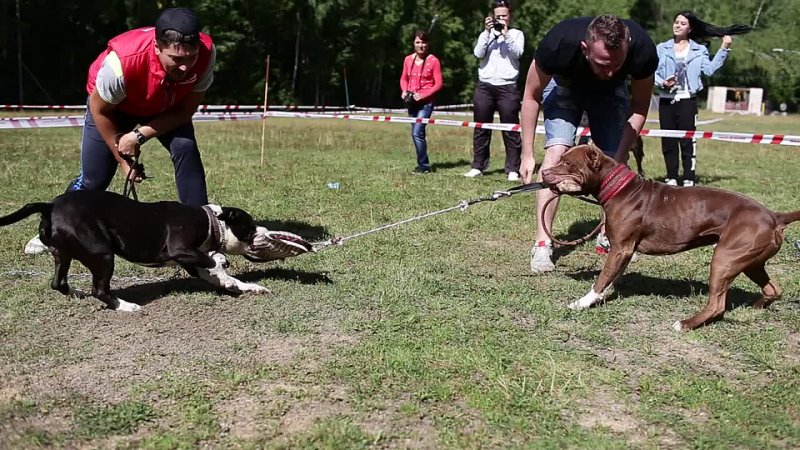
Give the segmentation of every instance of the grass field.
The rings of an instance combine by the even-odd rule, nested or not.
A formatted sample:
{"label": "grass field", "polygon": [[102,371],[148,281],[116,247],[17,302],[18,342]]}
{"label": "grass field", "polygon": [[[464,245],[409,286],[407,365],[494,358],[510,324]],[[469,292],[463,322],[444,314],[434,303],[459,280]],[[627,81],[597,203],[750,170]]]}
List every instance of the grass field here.
{"label": "grass field", "polygon": [[[140,314],[105,311],[99,301],[69,299],[49,289],[52,258],[23,256],[23,243],[35,234],[37,218],[3,228],[0,238],[0,448],[158,449],[177,448],[388,448],[787,449],[800,447],[800,261],[791,243],[800,237],[800,223],[787,229],[787,243],[766,268],[784,289],[784,297],[767,311],[748,308],[759,289],[743,277],[735,282],[728,298],[732,306],[723,321],[686,334],[674,333],[671,324],[696,312],[706,301],[710,247],[668,257],[645,257],[631,266],[607,304],[575,313],[565,305],[586,293],[603,262],[589,244],[557,251],[557,272],[543,276],[529,273],[528,253],[534,234],[533,195],[523,194],[348,241],[345,245],[270,265],[257,265],[233,256],[230,272],[243,280],[261,282],[272,290],[271,296],[230,297],[174,269],[147,269],[118,260],[113,286],[120,298],[146,305]],[[259,167],[260,122],[197,124],[212,202],[244,208],[273,228],[297,232],[313,241],[351,234],[456,204],[510,186],[502,174],[503,153],[499,133],[494,134],[492,172],[475,180],[462,177],[471,159],[471,132],[460,128],[428,127],[434,174],[416,177],[409,130],[406,125],[270,119],[267,123],[266,167]],[[27,202],[51,199],[77,174],[80,128],[0,131],[0,214],[7,214]],[[799,209],[800,148],[701,141],[697,167],[701,184],[738,191],[780,211]],[[165,151],[152,142],[142,152],[150,179],[140,187],[141,200],[175,199],[171,167]],[[727,118],[705,130],[798,134],[800,118]],[[597,207],[566,199],[554,225],[561,237],[584,235],[597,222]],[[646,176],[662,178],[665,171],[658,141],[646,138]],[[86,269],[74,263],[70,281],[77,289],[90,289]]]}

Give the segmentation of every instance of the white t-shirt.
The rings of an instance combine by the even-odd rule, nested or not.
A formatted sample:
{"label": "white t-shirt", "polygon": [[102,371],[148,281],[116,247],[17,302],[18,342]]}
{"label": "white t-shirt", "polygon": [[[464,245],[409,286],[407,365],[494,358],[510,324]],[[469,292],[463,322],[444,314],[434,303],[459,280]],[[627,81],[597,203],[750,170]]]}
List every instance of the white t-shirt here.
{"label": "white t-shirt", "polygon": [[478,73],[480,81],[499,86],[511,84],[516,82],[519,74],[519,61],[524,49],[524,32],[514,28],[510,28],[505,37],[495,31],[490,32],[485,29],[479,36],[474,51],[474,56],[481,59]]}
{"label": "white t-shirt", "polygon": [[[100,69],[97,74],[95,84],[95,88],[102,99],[110,104],[118,104],[126,98],[125,82],[120,59],[116,53],[112,51],[106,56]],[[208,66],[204,72],[200,75],[197,83],[192,90],[194,92],[204,92],[209,88],[213,81],[213,75],[216,56],[216,50],[214,45],[212,45]]]}

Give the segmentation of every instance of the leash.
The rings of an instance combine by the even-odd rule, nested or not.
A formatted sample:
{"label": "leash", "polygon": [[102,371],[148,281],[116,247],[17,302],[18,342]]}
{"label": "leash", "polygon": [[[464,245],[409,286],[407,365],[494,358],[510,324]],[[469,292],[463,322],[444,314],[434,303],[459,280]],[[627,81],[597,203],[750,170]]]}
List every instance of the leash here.
{"label": "leash", "polygon": [[133,200],[138,201],[138,197],[135,185],[135,181],[130,179],[132,172],[137,172],[143,180],[150,178],[146,176],[143,163],[139,163],[139,156],[132,157],[127,155],[121,155],[124,160],[129,164],[129,169],[124,182],[122,195],[125,197],[131,197]]}
{"label": "leash", "polygon": [[[549,206],[554,200],[559,199],[562,195],[558,195],[548,200],[542,209],[542,216],[538,219],[541,221],[543,230],[550,240],[558,247],[579,245],[588,241],[601,230],[602,227],[605,223],[605,214],[601,209],[601,218],[600,222],[595,229],[588,234],[578,239],[570,241],[565,241],[555,238],[545,224],[544,217]],[[584,196],[574,196],[573,198],[595,205],[600,205],[600,203],[594,200]]]}
{"label": "leash", "polygon": [[508,197],[521,193],[537,191],[548,187],[542,183],[537,182],[518,186],[505,190],[496,191],[489,195],[471,200],[463,200],[456,205],[439,210],[427,213],[397,222],[377,227],[372,229],[347,236],[331,238],[325,241],[317,242],[311,244],[316,252],[335,245],[342,245],[345,241],[409,223],[456,210],[464,211],[470,206],[478,203],[490,201],[495,201],[501,198]]}

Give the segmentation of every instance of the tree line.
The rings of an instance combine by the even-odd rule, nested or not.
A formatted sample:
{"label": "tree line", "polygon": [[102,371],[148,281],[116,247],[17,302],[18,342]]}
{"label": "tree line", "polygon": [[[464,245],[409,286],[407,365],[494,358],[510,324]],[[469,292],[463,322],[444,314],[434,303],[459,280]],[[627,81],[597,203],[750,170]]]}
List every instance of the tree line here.
{"label": "tree line", "polygon": [[[417,29],[428,30],[434,17],[438,17],[431,33],[431,51],[441,59],[445,86],[439,97],[439,103],[470,103],[479,63],[471,52],[490,8],[490,0],[202,0],[172,1],[116,0],[80,0],[73,2],[53,2],[49,0],[3,0],[0,18],[1,104],[69,104],[85,102],[86,69],[111,37],[128,29],[152,25],[161,7],[186,6],[196,10],[205,31],[213,37],[218,51],[215,81],[208,93],[208,103],[239,104],[258,104],[263,101],[266,56],[270,55],[269,104],[344,105],[347,97],[352,105],[395,107],[401,105],[398,80],[404,56],[412,52],[412,34]],[[670,38],[673,15],[684,8],[694,10],[703,20],[720,25],[755,24],[755,32],[734,39],[733,52],[723,68],[710,80],[714,85],[763,87],[768,102],[796,104],[800,96],[800,37],[796,27],[800,4],[797,0],[722,0],[715,2],[676,0],[513,0],[513,26],[524,31],[526,41],[520,80],[521,84],[539,41],[551,26],[564,18],[610,12],[641,23],[657,43]],[[720,47],[718,38],[709,43],[712,55]]]}

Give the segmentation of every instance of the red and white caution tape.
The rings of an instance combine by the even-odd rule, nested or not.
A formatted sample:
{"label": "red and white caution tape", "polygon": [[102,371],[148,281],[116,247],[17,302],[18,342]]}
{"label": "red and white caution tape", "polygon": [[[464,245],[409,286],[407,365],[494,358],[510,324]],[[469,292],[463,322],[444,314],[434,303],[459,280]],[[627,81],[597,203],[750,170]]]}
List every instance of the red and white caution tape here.
{"label": "red and white caution tape", "polygon": [[8,104],[4,105],[0,105],[0,109],[9,110],[29,109],[44,110],[64,110],[85,109],[86,105],[15,105]]}
{"label": "red and white caution tape", "polygon": [[[359,115],[336,113],[325,114],[315,113],[270,111],[262,115],[268,117],[319,119],[338,119],[376,122],[413,123],[519,132],[522,125],[502,123],[486,123],[430,118],[431,119],[396,116],[372,115]],[[670,130],[659,130],[643,129],[641,136],[676,138],[718,140],[728,142],[800,146],[800,136],[793,135],[740,133],[734,132]],[[0,118],[0,129],[67,127],[83,126],[83,116],[43,116],[41,117],[9,118]],[[198,122],[259,120],[263,117],[259,112],[241,113],[221,113],[201,112],[194,115],[193,120]],[[590,135],[590,129],[581,127],[576,132],[582,136]],[[544,127],[539,125],[535,131],[539,134],[544,134]]]}
{"label": "red and white caution tape", "polygon": [[5,129],[38,128],[73,127],[83,126],[84,118],[83,114],[78,116],[53,116],[31,117],[9,118],[0,118],[0,130]]}

